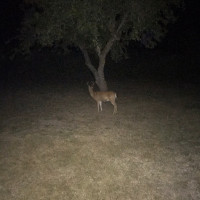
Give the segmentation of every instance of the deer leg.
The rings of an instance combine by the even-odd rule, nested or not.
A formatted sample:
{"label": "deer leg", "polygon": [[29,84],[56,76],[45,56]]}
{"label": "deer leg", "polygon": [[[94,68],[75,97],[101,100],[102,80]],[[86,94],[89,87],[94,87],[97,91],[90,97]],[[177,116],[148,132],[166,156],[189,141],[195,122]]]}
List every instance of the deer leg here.
{"label": "deer leg", "polygon": [[117,113],[117,105],[115,101],[111,101],[111,103],[114,107],[113,114]]}
{"label": "deer leg", "polygon": [[101,111],[102,111],[102,102],[101,101],[97,101],[98,112]]}
{"label": "deer leg", "polygon": [[115,102],[114,110],[113,114],[116,114],[117,112],[117,104]]}
{"label": "deer leg", "polygon": [[100,108],[101,112],[102,110],[102,101],[99,102]]}

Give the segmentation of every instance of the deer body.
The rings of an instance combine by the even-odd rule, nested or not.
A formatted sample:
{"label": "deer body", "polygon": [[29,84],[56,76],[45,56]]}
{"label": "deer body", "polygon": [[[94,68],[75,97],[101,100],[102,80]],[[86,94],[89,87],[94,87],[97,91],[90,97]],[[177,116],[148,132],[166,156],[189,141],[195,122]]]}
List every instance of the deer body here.
{"label": "deer body", "polygon": [[101,111],[102,111],[102,102],[105,102],[110,101],[111,103],[114,107],[114,109],[113,114],[117,113],[117,105],[115,101],[115,100],[117,97],[116,93],[112,91],[95,91],[93,90],[94,84],[90,85],[88,83],[88,86],[89,92],[91,96],[97,103],[98,112]]}

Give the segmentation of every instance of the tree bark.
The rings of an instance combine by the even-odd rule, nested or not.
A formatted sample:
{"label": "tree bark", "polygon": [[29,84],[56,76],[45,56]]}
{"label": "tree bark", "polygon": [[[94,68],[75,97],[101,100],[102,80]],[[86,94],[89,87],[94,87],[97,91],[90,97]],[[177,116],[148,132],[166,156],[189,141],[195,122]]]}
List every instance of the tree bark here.
{"label": "tree bark", "polygon": [[104,75],[98,73],[98,77],[94,79],[96,80],[95,81],[97,85],[98,86],[100,91],[107,91],[108,90],[107,83],[104,77]]}
{"label": "tree bark", "polygon": [[98,86],[101,91],[106,91],[108,90],[107,83],[105,79],[104,71],[105,61],[106,57],[105,56],[101,54],[100,56],[99,54],[99,64],[97,72],[98,70],[98,80],[96,80],[96,82]]}
{"label": "tree bark", "polygon": [[95,79],[95,81],[101,92],[102,91],[107,91],[108,87],[107,89],[107,83],[105,79],[104,72],[105,61],[105,57],[103,56],[99,56],[99,65],[97,70],[92,64],[89,56],[87,51],[84,47],[80,46],[80,48],[83,54],[85,61],[86,66],[89,68],[93,75]]}

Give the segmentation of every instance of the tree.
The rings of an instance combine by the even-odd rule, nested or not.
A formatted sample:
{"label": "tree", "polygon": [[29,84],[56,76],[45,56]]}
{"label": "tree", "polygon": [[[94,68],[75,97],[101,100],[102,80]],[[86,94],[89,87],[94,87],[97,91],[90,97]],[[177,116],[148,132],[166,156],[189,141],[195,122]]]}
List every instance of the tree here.
{"label": "tree", "polygon": [[[175,21],[176,17],[176,10],[182,7],[183,3],[183,0],[25,0],[26,6],[25,16],[22,25],[21,34],[22,46],[24,51],[29,50],[31,46],[35,45],[46,46],[59,46],[66,50],[67,50],[69,46],[74,46],[80,49],[84,57],[86,66],[90,69],[100,90],[107,90],[107,85],[104,74],[104,69],[107,55],[110,53],[111,57],[115,60],[122,59],[126,52],[126,48],[130,41],[141,41],[145,47],[152,48],[161,40],[166,33],[168,23]],[[98,60],[98,64],[96,67],[91,60],[91,55],[95,55]]]}

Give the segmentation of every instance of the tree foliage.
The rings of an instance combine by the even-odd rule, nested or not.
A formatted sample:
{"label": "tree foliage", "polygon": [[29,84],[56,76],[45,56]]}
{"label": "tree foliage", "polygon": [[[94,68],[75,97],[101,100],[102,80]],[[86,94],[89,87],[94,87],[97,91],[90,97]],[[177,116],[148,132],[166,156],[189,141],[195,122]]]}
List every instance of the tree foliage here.
{"label": "tree foliage", "polygon": [[26,11],[21,32],[22,48],[26,52],[35,44],[43,46],[53,46],[58,45],[65,49],[70,45],[85,49],[89,52],[99,55],[103,52],[107,55],[108,52],[111,51],[111,55],[115,60],[121,58],[125,52],[125,48],[130,41],[140,41],[145,46],[152,49],[162,38],[166,33],[168,23],[175,21],[176,17],[175,9],[183,7],[183,0],[25,0],[26,6]]}

